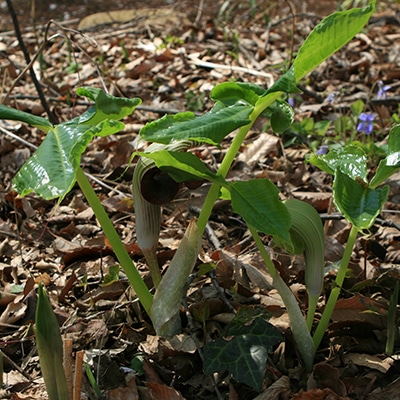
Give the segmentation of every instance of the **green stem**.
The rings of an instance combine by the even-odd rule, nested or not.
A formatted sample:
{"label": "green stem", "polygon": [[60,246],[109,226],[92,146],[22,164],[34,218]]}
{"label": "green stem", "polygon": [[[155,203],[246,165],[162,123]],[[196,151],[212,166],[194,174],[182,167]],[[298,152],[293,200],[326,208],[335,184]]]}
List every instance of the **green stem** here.
{"label": "green stem", "polygon": [[311,331],[317,306],[317,304],[319,296],[315,296],[309,295],[308,298],[308,303],[307,318],[306,320],[309,331]]}
{"label": "green stem", "polygon": [[338,272],[335,281],[335,286],[331,292],[323,313],[313,337],[315,348],[318,348],[326,331],[328,326],[341,290],[346,274],[355,242],[357,238],[358,230],[355,226],[352,226],[349,235],[344,252]]}
{"label": "green stem", "polygon": [[266,266],[273,279],[273,285],[276,288],[284,303],[288,313],[292,332],[298,350],[307,369],[311,371],[316,348],[311,337],[309,329],[306,323],[297,301],[292,291],[288,287],[277,272],[275,267],[257,231],[253,227],[248,226],[254,240]]}
{"label": "green stem", "polygon": [[253,228],[248,225],[248,228],[254,240],[259,251],[268,270],[268,271],[273,279],[275,278],[276,274],[276,270],[275,266],[272,261],[257,231]]}
{"label": "green stem", "polygon": [[[237,154],[241,147],[246,136],[256,120],[263,111],[282,95],[282,92],[275,92],[264,97],[259,100],[250,116],[250,123],[240,128],[226,154],[218,170],[217,175],[225,178]],[[219,183],[213,182],[211,186],[205,200],[197,223],[200,235],[203,234],[213,209],[215,202],[219,197],[221,185]]]}
{"label": "green stem", "polygon": [[77,181],[83,193],[94,212],[112,248],[132,287],[136,293],[142,305],[147,313],[149,313],[153,298],[149,290],[142,279],[126,249],[107,214],[86,176],[80,167],[77,170]]}

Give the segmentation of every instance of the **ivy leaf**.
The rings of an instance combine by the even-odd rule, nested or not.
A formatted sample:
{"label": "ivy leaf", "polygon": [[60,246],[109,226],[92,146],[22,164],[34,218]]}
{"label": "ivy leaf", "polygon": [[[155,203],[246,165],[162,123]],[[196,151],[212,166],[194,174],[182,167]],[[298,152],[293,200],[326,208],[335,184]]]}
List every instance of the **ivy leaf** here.
{"label": "ivy leaf", "polygon": [[339,169],[337,169],[333,185],[333,196],[334,202],[339,211],[343,214],[347,221],[353,224],[358,230],[369,229],[373,224],[376,218],[379,214],[386,200],[389,193],[389,186],[375,189],[370,187],[363,181],[353,179]]}
{"label": "ivy leaf", "polygon": [[254,180],[233,182],[229,186],[231,192],[232,206],[233,210],[242,216],[246,223],[259,231],[279,238],[281,242],[287,243],[291,242],[289,231],[291,224],[291,218],[288,210],[279,198],[279,190],[269,179],[258,179]]}
{"label": "ivy leaf", "polygon": [[224,137],[236,129],[250,123],[249,116],[254,107],[243,100],[225,108],[222,103],[217,103],[215,107],[209,112],[199,117],[195,117],[192,112],[179,113],[175,115],[167,115],[158,120],[148,123],[141,129],[140,134],[147,141],[167,144],[173,141],[190,140],[217,145],[222,141]]}
{"label": "ivy leaf", "polygon": [[209,374],[217,372],[229,371],[236,380],[246,384],[256,390],[260,390],[262,386],[268,354],[276,344],[282,341],[282,337],[278,330],[270,323],[257,316],[250,325],[242,324],[236,324],[229,327],[229,331],[225,330],[230,338],[219,338],[214,342],[206,344],[203,349],[204,353],[204,373]]}

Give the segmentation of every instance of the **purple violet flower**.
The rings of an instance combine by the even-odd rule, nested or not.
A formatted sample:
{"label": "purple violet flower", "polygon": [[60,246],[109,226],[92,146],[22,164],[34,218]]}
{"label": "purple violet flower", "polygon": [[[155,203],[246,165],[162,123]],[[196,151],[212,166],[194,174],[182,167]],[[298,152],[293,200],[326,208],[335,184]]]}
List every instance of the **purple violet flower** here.
{"label": "purple violet flower", "polygon": [[385,85],[384,86],[383,81],[379,80],[378,83],[378,89],[377,98],[380,99],[387,99],[387,90],[388,92],[391,88],[391,86],[389,85]]}
{"label": "purple violet flower", "polygon": [[287,100],[288,103],[293,109],[295,105],[295,101],[293,97],[289,97]]}
{"label": "purple violet flower", "polygon": [[336,99],[337,94],[334,92],[333,92],[329,94],[326,99],[328,103],[331,103],[332,104]]}
{"label": "purple violet flower", "polygon": [[359,119],[360,122],[357,126],[357,131],[359,132],[363,132],[367,135],[371,134],[373,130],[373,126],[374,116],[372,113],[364,113],[364,112],[360,114]]}
{"label": "purple violet flower", "polygon": [[326,145],[322,145],[316,152],[317,155],[324,155],[328,153],[328,146]]}

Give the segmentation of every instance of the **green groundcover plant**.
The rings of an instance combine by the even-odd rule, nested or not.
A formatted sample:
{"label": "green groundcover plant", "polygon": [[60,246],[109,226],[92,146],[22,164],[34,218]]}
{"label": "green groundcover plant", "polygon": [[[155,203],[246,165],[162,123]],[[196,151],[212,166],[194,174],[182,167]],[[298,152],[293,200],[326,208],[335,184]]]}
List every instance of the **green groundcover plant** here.
{"label": "green groundcover plant", "polygon": [[[88,180],[80,166],[81,155],[93,138],[114,134],[124,129],[123,118],[131,114],[140,103],[140,99],[115,98],[98,89],[86,87],[77,89],[77,94],[93,101],[94,105],[80,116],[54,126],[46,119],[21,112],[1,105],[0,118],[23,121],[46,132],[46,137],[36,152],[17,173],[13,182],[16,190],[23,196],[33,192],[46,199],[58,198],[60,202],[77,182],[93,210],[121,265],[158,335],[172,335],[180,331],[179,311],[185,285],[199,254],[202,236],[216,200],[222,197],[230,200],[234,211],[242,216],[249,229],[288,311],[291,327],[298,351],[307,369],[311,370],[316,351],[326,330],[345,277],[351,254],[358,232],[367,230],[372,226],[388,195],[388,187],[380,185],[392,174],[400,168],[400,124],[390,131],[387,154],[377,168],[373,177],[369,179],[366,156],[361,148],[352,144],[332,150],[327,154],[313,154],[308,161],[334,176],[333,199],[336,206],[352,227],[333,290],[330,295],[322,316],[314,331],[314,315],[323,284],[324,252],[324,234],[318,213],[309,205],[297,200],[280,201],[278,188],[268,179],[229,182],[225,178],[240,149],[247,134],[259,116],[268,116],[273,130],[280,134],[293,123],[293,109],[284,99],[291,93],[298,93],[297,83],[322,62],[348,42],[365,26],[374,10],[375,1],[371,1],[368,6],[335,13],[322,20],[309,35],[299,50],[292,66],[273,86],[267,89],[248,83],[228,82],[217,85],[210,94],[215,106],[202,116],[195,116],[191,111],[165,116],[144,126],[140,133],[141,138],[152,143],[144,152],[137,153],[140,157],[134,172],[133,185],[138,243],[144,253],[152,275],[155,291],[154,296],[143,281]],[[223,369],[229,370],[236,379],[259,389],[267,354],[271,347],[281,339],[262,317],[252,317],[250,323],[243,323],[244,319],[237,318],[225,335],[237,336],[238,342],[225,349],[214,344],[205,347],[205,372],[211,373]],[[161,220],[161,203],[174,196],[175,184],[195,180],[212,182],[197,221],[191,221],[179,247],[166,273],[161,277],[155,256]],[[308,302],[307,317],[303,316],[296,299],[277,271],[260,237],[260,233],[272,237],[276,245],[292,253],[305,255]],[[219,147],[225,136],[237,131],[217,171],[212,173],[201,160],[188,150],[201,143]],[[248,369],[254,372],[249,378],[238,366],[238,360],[243,360],[231,353],[235,348],[240,350]],[[166,198],[160,199],[151,191],[151,184],[162,185],[170,191]]]}

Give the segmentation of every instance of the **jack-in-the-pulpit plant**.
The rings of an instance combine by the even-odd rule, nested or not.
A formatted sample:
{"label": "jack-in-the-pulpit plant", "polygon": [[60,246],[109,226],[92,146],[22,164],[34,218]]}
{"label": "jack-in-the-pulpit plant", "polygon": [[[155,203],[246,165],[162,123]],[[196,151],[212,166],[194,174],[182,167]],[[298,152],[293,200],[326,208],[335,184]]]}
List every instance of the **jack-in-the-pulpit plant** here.
{"label": "jack-in-the-pulpit plant", "polygon": [[[137,237],[150,268],[156,290],[154,297],[142,280],[80,166],[81,155],[92,138],[112,134],[123,129],[122,118],[132,112],[141,100],[115,98],[95,88],[79,88],[78,93],[94,101],[94,106],[80,117],[53,127],[47,120],[1,106],[0,117],[20,120],[31,124],[48,133],[38,150],[16,175],[14,185],[21,195],[33,192],[48,199],[57,197],[61,200],[77,180],[109,240],[121,265],[144,308],[150,317],[158,334],[171,335],[180,330],[179,313],[180,303],[186,281],[195,263],[200,247],[201,239],[215,203],[220,197],[231,200],[233,210],[242,216],[250,231],[289,313],[294,339],[307,370],[312,368],[315,352],[325,332],[342,284],[353,246],[358,232],[372,225],[387,196],[387,189],[377,187],[400,166],[399,147],[399,127],[394,128],[389,137],[389,149],[387,157],[380,165],[372,181],[367,181],[365,157],[356,146],[313,156],[310,161],[335,176],[333,189],[335,205],[353,226],[334,288],[313,336],[316,304],[322,290],[324,242],[322,226],[317,213],[310,205],[294,200],[280,201],[278,188],[268,179],[230,182],[225,178],[240,149],[247,134],[260,115],[269,116],[272,127],[278,134],[288,128],[293,119],[293,109],[284,99],[291,93],[298,92],[297,83],[336,51],[352,39],[365,25],[374,11],[374,0],[368,6],[335,13],[322,20],[310,34],[301,47],[290,69],[268,89],[248,83],[225,82],[214,87],[210,95],[215,104],[210,111],[199,117],[190,112],[168,115],[144,126],[140,133],[141,138],[152,143],[145,151],[137,153],[141,158],[134,173],[133,189],[136,211]],[[152,200],[151,185],[164,180],[173,183],[195,180],[212,182],[197,222],[191,220],[181,244],[164,276],[160,274],[155,256],[160,226],[160,203]],[[308,316],[304,317],[295,297],[278,273],[260,237],[260,233],[271,236],[276,244],[293,253],[304,253],[306,262],[306,282],[309,299]],[[217,171],[213,174],[199,158],[190,152],[191,145],[200,143],[219,146],[226,135],[237,131]]]}

